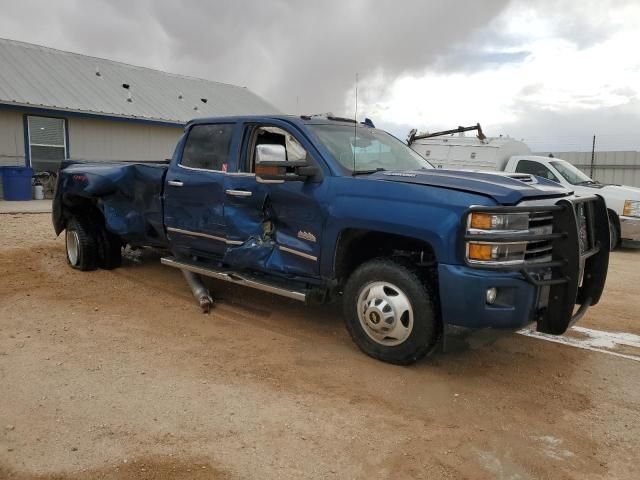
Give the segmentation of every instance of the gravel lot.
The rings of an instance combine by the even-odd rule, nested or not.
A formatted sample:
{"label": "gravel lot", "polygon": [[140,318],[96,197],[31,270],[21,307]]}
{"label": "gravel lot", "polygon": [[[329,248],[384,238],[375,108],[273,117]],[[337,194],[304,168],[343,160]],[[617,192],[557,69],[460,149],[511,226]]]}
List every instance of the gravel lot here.
{"label": "gravel lot", "polygon": [[[293,301],[219,283],[212,284],[218,303],[210,315],[201,314],[179,272],[162,266],[154,256],[113,271],[78,272],[66,267],[62,239],[54,237],[48,214],[10,215],[0,215],[0,479],[79,479],[374,478],[625,479],[640,478],[640,362],[514,334],[492,336],[482,333],[470,337],[468,346],[437,354],[411,367],[397,367],[374,361],[358,351],[343,327],[337,307],[306,307]],[[593,329],[640,334],[638,285],[640,281],[640,251],[624,250],[613,254],[605,298],[579,324]]]}

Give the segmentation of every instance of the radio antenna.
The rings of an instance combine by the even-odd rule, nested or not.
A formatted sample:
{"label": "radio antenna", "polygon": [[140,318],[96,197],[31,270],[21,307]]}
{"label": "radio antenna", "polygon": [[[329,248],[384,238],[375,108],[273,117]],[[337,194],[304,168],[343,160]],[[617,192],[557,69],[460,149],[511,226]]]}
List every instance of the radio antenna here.
{"label": "radio antenna", "polygon": [[353,157],[353,175],[356,171],[356,159],[357,137],[357,123],[358,101],[358,74],[356,71],[355,78],[355,101],[354,124],[354,134]]}

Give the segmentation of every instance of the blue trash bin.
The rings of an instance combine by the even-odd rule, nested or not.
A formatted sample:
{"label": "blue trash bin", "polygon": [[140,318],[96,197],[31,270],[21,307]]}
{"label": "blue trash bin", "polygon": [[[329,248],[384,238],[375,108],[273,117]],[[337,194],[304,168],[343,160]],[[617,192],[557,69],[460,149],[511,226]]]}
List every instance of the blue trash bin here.
{"label": "blue trash bin", "polygon": [[4,199],[12,201],[28,200],[32,200],[32,182],[33,170],[29,167],[21,167],[5,166],[2,170],[2,178]]}

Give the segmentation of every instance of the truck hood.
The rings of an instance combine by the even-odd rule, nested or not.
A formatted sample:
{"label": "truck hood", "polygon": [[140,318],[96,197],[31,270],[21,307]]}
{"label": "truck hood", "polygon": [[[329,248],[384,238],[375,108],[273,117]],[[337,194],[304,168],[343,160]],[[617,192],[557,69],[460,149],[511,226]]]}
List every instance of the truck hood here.
{"label": "truck hood", "polygon": [[554,182],[536,177],[529,177],[532,182],[526,182],[512,178],[505,174],[484,172],[432,169],[434,170],[404,171],[383,171],[372,174],[367,178],[376,180],[416,184],[444,188],[474,193],[490,197],[498,203],[504,205],[514,205],[524,200],[566,196],[572,192]]}
{"label": "truck hood", "polygon": [[640,189],[638,188],[621,185],[603,185],[599,184],[593,188],[587,185],[583,187],[583,191],[588,192],[590,190],[601,195],[606,198],[615,198],[623,201],[628,200],[640,201]]}

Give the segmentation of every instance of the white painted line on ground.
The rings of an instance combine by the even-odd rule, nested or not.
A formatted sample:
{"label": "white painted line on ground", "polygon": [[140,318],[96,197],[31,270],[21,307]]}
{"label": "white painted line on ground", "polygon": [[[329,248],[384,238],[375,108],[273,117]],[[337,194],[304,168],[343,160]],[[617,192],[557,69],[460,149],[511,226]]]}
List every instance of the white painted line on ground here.
{"label": "white painted line on ground", "polygon": [[580,327],[571,327],[573,331],[587,336],[587,338],[578,338],[565,335],[561,336],[557,336],[538,332],[528,329],[523,329],[517,332],[522,335],[561,344],[592,351],[603,353],[614,356],[640,362],[640,356],[625,354],[612,351],[604,348],[614,348],[618,345],[624,345],[634,347],[640,349],[640,336],[627,333],[609,332],[596,330]]}
{"label": "white painted line on ground", "polygon": [[594,347],[615,348],[616,344],[640,348],[640,336],[634,334],[619,332],[610,332],[595,330],[583,327],[575,326],[570,329],[572,330],[590,337],[589,343]]}

